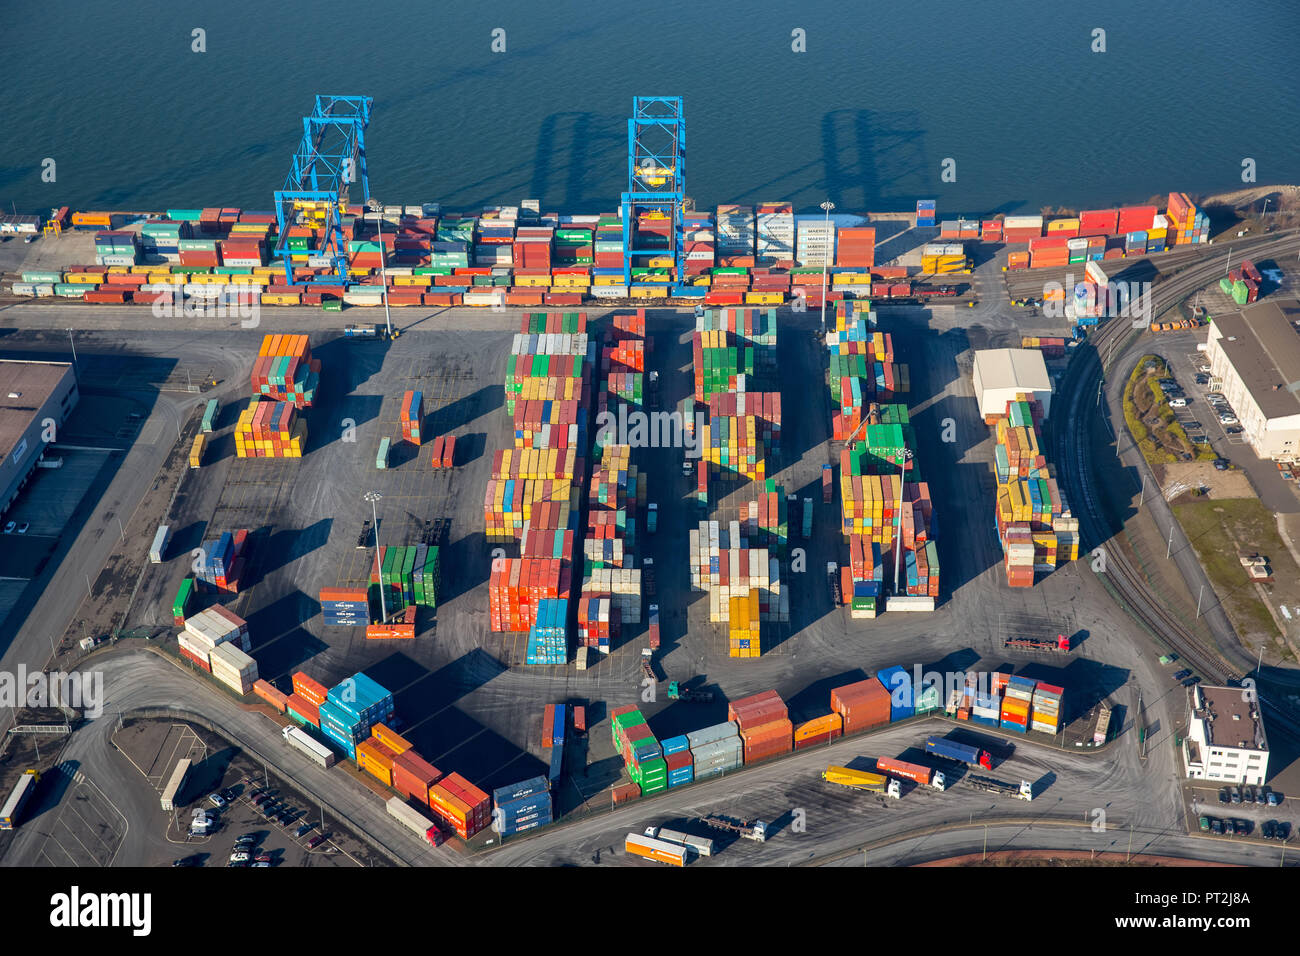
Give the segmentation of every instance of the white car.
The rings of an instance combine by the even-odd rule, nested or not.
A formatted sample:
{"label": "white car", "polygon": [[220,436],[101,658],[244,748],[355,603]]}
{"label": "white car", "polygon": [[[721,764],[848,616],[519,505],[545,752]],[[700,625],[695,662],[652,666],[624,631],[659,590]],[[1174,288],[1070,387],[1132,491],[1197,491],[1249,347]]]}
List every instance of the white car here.
{"label": "white car", "polygon": [[222,809],[226,807],[227,803],[226,799],[219,794],[213,793],[208,798],[210,803],[219,809]]}
{"label": "white car", "polygon": [[244,852],[233,852],[229,858],[229,862],[234,863],[246,863],[250,861],[250,857],[248,853]]}
{"label": "white car", "polygon": [[1183,408],[1187,406],[1187,399],[1180,397],[1169,399],[1169,404],[1171,408]]}
{"label": "white car", "polygon": [[1197,371],[1203,373],[1210,373],[1211,369],[1210,365],[1206,364],[1201,364],[1195,367]]}
{"label": "white car", "polygon": [[1220,423],[1226,425],[1237,424],[1238,420],[1235,416],[1228,414],[1221,414],[1219,418]]}

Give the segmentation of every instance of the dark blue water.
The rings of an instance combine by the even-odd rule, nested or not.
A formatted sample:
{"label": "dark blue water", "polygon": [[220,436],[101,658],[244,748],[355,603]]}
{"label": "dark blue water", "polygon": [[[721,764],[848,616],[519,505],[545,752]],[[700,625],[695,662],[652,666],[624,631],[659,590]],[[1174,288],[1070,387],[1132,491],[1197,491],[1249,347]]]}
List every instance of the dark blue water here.
{"label": "dark blue water", "polygon": [[[80,208],[156,209],[168,206],[232,205],[269,209],[317,92],[366,94],[375,98],[367,151],[372,191],[386,202],[442,202],[454,209],[537,197],[548,211],[609,212],[625,184],[626,121],[634,94],[685,96],[688,192],[700,205],[785,199],[808,211],[828,196],[843,210],[911,209],[918,197],[938,198],[940,214],[1136,202],[1173,188],[1201,194],[1241,187],[1241,159],[1255,158],[1259,183],[1300,183],[1300,20],[1294,0],[1057,3],[942,0],[920,3],[655,0],[651,2],[319,2],[283,5],[230,0],[217,4],[60,1],[5,9],[0,39],[7,77],[0,85],[0,204],[34,212],[64,202]],[[207,53],[191,53],[192,28],[207,30]],[[1095,27],[1106,29],[1107,53],[1089,51]],[[491,30],[506,29],[506,53],[491,53]],[[806,30],[807,53],[791,52],[791,30]],[[55,158],[57,182],[41,182],[40,163]],[[939,179],[944,158],[956,160],[956,182]]]}

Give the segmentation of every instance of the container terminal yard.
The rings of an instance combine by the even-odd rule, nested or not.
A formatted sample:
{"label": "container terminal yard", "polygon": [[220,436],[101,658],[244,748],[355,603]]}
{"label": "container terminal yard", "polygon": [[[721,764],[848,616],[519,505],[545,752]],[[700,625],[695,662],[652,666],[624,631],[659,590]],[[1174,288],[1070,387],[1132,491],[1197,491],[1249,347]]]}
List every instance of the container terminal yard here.
{"label": "container terminal yard", "polygon": [[[1166,202],[1039,217],[949,213],[930,200],[901,213],[797,215],[787,202],[697,209],[687,200],[682,99],[638,96],[628,122],[628,189],[610,212],[550,213],[534,202],[470,211],[375,202],[364,171],[368,97],[318,96],[290,175],[269,209],[71,210],[6,218],[5,229],[39,239],[0,246],[0,369],[52,368],[76,378],[52,431],[42,386],[11,386],[3,420],[16,491],[5,511],[4,670],[97,670],[108,720],[86,707],[12,719],[0,780],[7,865],[333,865],[911,865],[1008,849],[1275,866],[1295,825],[1296,686],[1284,652],[1244,641],[1126,428],[1124,385],[1142,355],[1197,356],[1215,317],[1271,300],[1299,316],[1290,270],[1300,233],[1280,228],[1219,241],[1209,213],[1175,185]],[[1249,676],[1259,683],[1237,746],[1260,779],[1249,795],[1219,793],[1248,779],[1190,772],[1212,740],[1204,712]],[[121,736],[152,721],[201,728],[241,756],[212,770],[202,748],[156,732],[156,754]],[[92,852],[59,812],[75,790],[111,823]],[[266,858],[234,834],[246,819],[269,822],[284,854]],[[1212,450],[1250,456],[1221,429]]]}

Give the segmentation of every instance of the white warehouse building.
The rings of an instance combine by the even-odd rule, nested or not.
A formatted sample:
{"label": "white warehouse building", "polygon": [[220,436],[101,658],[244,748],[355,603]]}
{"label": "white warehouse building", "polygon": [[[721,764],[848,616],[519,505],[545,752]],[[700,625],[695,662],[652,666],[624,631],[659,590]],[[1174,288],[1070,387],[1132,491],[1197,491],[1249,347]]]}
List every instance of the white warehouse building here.
{"label": "white warehouse building", "polygon": [[1031,394],[1041,405],[1044,419],[1049,418],[1052,387],[1043,353],[1035,349],[992,349],[974,351],[973,384],[981,415],[986,421],[991,417],[1005,415],[1007,402],[1015,399],[1018,394]]}
{"label": "white warehouse building", "polygon": [[1295,390],[1300,387],[1300,337],[1287,314],[1272,300],[1256,303],[1237,313],[1215,317],[1210,326],[1206,352],[1211,374],[1222,382],[1221,390],[1239,420],[1245,439],[1259,458],[1289,461],[1300,457],[1300,400]]}
{"label": "white warehouse building", "polygon": [[1188,733],[1181,746],[1186,775],[1191,778],[1237,784],[1262,785],[1267,775],[1268,761],[1268,743],[1256,700],[1247,699],[1249,692],[1243,688],[1212,687],[1196,684],[1189,690],[1189,709]]}

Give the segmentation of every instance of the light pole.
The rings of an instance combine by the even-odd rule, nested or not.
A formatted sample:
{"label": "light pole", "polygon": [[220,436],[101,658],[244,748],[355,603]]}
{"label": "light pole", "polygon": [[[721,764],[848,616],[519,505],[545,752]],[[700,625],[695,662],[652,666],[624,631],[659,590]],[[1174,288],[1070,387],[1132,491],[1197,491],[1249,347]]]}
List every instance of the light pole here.
{"label": "light pole", "polygon": [[73,338],[73,327],[67,328],[73,357],[73,365],[77,365],[77,358],[75,348],[75,342]]}
{"label": "light pole", "polygon": [[1198,594],[1198,599],[1196,617],[1198,620],[1201,612],[1201,604],[1203,596],[1204,588],[1203,583],[1200,587],[1200,590]]}
{"label": "light pole", "polygon": [[[829,248],[834,246],[832,242],[823,258],[822,292],[821,297],[821,329],[824,336],[827,330],[826,321],[826,306],[827,284]],[[825,231],[829,236],[829,215],[836,205],[828,199],[819,205],[825,212]]]}
{"label": "light pole", "polygon": [[376,501],[381,500],[382,495],[376,492],[368,492],[362,497],[372,504],[372,515],[375,539],[376,565],[379,579],[382,623],[387,623],[386,602],[384,594],[384,583],[382,577],[382,562],[380,558],[381,551],[379,537],[376,507]]}

